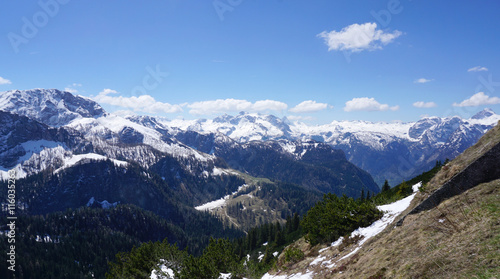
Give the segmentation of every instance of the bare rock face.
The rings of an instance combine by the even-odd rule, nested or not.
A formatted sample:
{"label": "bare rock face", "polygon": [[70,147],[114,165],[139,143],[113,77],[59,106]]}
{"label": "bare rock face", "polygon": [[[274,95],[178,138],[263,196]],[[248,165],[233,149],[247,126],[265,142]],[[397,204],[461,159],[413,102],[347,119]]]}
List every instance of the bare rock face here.
{"label": "bare rock face", "polygon": [[462,193],[480,184],[489,182],[500,178],[500,143],[499,143],[478,159],[452,178],[425,200],[411,211],[409,214],[415,214],[425,210],[431,209],[435,207],[445,200]]}

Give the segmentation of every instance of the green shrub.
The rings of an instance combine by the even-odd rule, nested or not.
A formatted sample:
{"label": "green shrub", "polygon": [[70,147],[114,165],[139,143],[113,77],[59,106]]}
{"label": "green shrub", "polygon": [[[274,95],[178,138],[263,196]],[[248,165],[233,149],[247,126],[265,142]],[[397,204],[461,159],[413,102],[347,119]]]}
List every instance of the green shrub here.
{"label": "green shrub", "polygon": [[324,243],[333,242],[341,236],[349,234],[359,227],[365,227],[382,217],[383,213],[377,209],[375,205],[369,201],[365,200],[355,200],[344,195],[340,198],[332,194],[326,194],[322,201],[318,202],[314,207],[310,209],[304,217],[301,224],[306,234],[305,239],[313,245],[320,243]]}
{"label": "green shrub", "polygon": [[283,255],[282,262],[280,262],[280,265],[291,265],[296,263],[304,259],[305,255],[300,249],[296,248],[288,248],[283,252],[284,254]]}

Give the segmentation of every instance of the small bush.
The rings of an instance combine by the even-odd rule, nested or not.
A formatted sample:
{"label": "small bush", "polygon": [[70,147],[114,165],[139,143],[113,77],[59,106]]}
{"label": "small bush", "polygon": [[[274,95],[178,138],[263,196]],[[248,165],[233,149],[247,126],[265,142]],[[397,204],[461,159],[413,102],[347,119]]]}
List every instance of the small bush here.
{"label": "small bush", "polygon": [[302,260],[305,256],[304,252],[297,248],[288,248],[283,252],[283,256],[280,260],[279,266],[288,265],[292,265]]}

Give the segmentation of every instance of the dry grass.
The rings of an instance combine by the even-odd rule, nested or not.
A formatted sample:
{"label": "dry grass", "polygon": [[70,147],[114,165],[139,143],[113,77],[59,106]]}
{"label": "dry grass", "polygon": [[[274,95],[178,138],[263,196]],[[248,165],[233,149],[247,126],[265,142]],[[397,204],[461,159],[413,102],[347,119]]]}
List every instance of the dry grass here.
{"label": "dry grass", "polygon": [[315,272],[315,278],[367,278],[372,279],[393,278],[500,278],[500,179],[488,183],[482,184],[460,195],[447,200],[434,209],[408,216],[402,227],[395,227],[391,226],[377,236],[367,241],[358,253],[339,262],[330,268],[323,264],[310,265],[320,255],[326,260],[336,261],[351,251],[353,247],[333,247],[319,253],[318,251],[326,246],[319,246],[312,247],[302,239],[289,246],[304,252],[305,256],[304,260],[282,267],[279,272],[271,272],[279,275]]}
{"label": "dry grass", "polygon": [[[286,247],[282,253],[278,256],[278,262],[277,266],[278,270],[271,271],[270,273],[278,274],[283,273],[287,273],[291,274],[300,272],[301,270],[305,270],[309,264],[310,260],[315,257],[318,253],[317,247],[313,247],[302,238],[297,241]],[[300,261],[296,262],[290,262],[285,260],[285,255],[286,250],[296,250],[294,249],[304,252],[305,258]]]}
{"label": "dry grass", "polygon": [[364,246],[358,254],[360,258],[354,263],[347,265],[343,273],[320,278],[472,278],[500,278],[500,179],[496,181],[480,185],[463,194],[448,200],[432,210],[408,217],[403,226],[386,231]]}

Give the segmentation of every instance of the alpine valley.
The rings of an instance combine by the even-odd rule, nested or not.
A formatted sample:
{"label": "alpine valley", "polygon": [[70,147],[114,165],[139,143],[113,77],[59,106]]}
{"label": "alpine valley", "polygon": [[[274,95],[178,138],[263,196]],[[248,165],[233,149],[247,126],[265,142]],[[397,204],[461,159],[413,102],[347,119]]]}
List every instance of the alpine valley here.
{"label": "alpine valley", "polygon": [[[55,89],[35,89],[26,91],[15,90],[0,93],[0,175],[2,189],[6,188],[10,170],[16,173],[16,214],[18,221],[17,250],[27,252],[19,257],[17,265],[20,278],[43,278],[36,272],[42,268],[45,276],[57,278],[102,278],[115,255],[147,241],[168,240],[198,256],[211,238],[234,238],[243,236],[256,226],[276,222],[284,224],[293,214],[303,215],[327,193],[355,198],[378,193],[385,180],[394,185],[433,168],[437,162],[452,159],[471,146],[500,120],[500,116],[487,108],[468,120],[457,116],[444,118],[429,117],[408,123],[375,123],[359,121],[334,121],[327,125],[312,126],[271,115],[243,113],[234,116],[224,115],[211,119],[183,120],[149,116],[120,116],[106,112],[100,105],[91,99]],[[2,224],[7,224],[7,194],[4,190],[0,195],[2,202]],[[61,253],[69,256],[67,261],[50,261]],[[48,255],[43,261],[39,257],[40,251]],[[2,239],[2,250],[8,243]]]}

